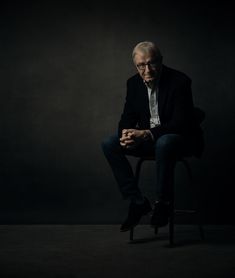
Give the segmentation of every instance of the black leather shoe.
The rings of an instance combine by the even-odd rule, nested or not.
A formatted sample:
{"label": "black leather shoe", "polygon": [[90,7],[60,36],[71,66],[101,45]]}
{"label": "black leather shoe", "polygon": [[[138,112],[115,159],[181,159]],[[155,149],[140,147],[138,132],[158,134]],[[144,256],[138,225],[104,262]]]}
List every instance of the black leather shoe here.
{"label": "black leather shoe", "polygon": [[120,231],[123,232],[128,231],[132,228],[136,226],[139,222],[142,216],[145,215],[151,211],[152,209],[151,205],[149,201],[145,196],[144,198],[145,200],[143,204],[140,204],[130,203],[128,215],[127,219],[124,222],[121,226]]}
{"label": "black leather shoe", "polygon": [[169,217],[171,212],[172,206],[172,204],[171,203],[167,203],[160,201],[159,201],[154,204],[154,206],[153,213],[151,218],[151,222],[150,222],[152,227],[162,227],[167,225],[169,221]]}

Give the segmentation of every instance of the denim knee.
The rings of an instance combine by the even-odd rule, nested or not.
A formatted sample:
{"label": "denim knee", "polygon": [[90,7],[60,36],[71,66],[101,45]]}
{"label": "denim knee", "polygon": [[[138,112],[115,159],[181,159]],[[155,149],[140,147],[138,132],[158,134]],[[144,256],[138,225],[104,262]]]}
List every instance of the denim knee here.
{"label": "denim knee", "polygon": [[182,139],[180,135],[178,134],[165,134],[158,138],[155,144],[155,150],[171,150],[175,149],[179,146],[182,141]]}
{"label": "denim knee", "polygon": [[115,149],[118,145],[119,147],[119,137],[117,135],[107,136],[101,143],[101,146],[104,153],[109,152],[109,151]]}

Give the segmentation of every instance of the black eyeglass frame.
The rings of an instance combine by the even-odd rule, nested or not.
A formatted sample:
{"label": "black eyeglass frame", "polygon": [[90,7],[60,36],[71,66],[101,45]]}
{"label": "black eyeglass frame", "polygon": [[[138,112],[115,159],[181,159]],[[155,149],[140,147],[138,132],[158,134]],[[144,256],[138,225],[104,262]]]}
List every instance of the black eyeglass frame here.
{"label": "black eyeglass frame", "polygon": [[145,70],[147,65],[153,69],[158,69],[156,68],[160,67],[162,59],[162,56],[161,59],[159,59],[147,62],[148,63],[144,63],[136,64],[136,67],[140,70]]}

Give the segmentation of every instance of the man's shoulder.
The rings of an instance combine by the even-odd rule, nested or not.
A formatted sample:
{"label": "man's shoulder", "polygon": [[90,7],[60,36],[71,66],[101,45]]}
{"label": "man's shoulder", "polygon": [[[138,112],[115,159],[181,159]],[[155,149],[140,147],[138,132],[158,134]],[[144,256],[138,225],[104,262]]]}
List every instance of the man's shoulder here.
{"label": "man's shoulder", "polygon": [[138,73],[132,76],[127,79],[127,83],[132,84],[130,83],[134,84],[132,83],[138,83],[142,82],[143,84],[143,81],[139,74]]}
{"label": "man's shoulder", "polygon": [[187,82],[191,83],[191,79],[188,75],[183,72],[179,70],[174,69],[164,65],[163,67],[163,71],[162,76],[163,74],[166,79],[171,79],[173,82],[173,80],[177,82]]}

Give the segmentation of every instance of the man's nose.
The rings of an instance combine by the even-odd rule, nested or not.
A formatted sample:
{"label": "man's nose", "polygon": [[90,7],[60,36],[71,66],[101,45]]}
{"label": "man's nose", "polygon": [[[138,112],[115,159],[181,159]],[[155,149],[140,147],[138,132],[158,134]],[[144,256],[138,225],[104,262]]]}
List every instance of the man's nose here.
{"label": "man's nose", "polygon": [[145,68],[145,72],[149,72],[150,70],[150,68],[149,64],[146,64]]}

